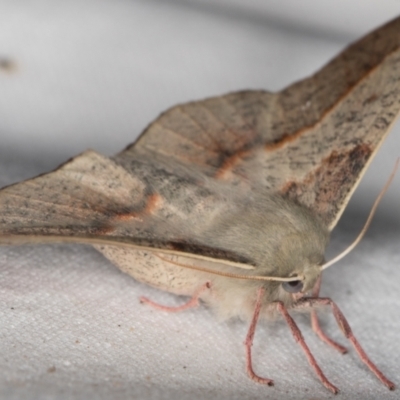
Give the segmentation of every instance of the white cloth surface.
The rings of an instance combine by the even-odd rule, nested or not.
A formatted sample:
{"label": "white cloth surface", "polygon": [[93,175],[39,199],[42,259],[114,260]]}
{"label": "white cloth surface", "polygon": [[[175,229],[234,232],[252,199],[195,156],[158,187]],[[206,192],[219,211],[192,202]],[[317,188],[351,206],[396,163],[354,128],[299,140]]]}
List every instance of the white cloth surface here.
{"label": "white cloth surface", "polygon": [[[111,155],[133,141],[143,128],[163,110],[178,103],[247,88],[276,90],[315,71],[345,45],[367,31],[396,16],[400,9],[399,1],[364,1],[361,6],[354,0],[331,2],[319,1],[210,1],[44,0],[0,0],[0,59],[10,61],[11,68],[0,68],[0,187],[49,170],[87,148]],[[319,382],[283,322],[260,323],[254,345],[254,367],[259,374],[275,380],[275,387],[264,387],[249,380],[245,374],[243,342],[248,326],[240,321],[220,322],[204,307],[177,314],[159,312],[139,303],[138,296],[145,295],[162,304],[178,304],[184,300],[140,284],[120,272],[91,247],[76,245],[0,247],[0,399],[7,399],[278,399],[326,399],[334,397]],[[387,376],[399,385],[400,293],[400,215],[399,210],[400,180],[398,176],[385,197],[366,237],[353,253],[325,273],[322,294],[331,297],[339,304],[366,351]],[[340,399],[399,398],[399,390],[390,393],[361,363],[352,349],[343,357],[319,341],[311,331],[307,316],[298,314],[297,320],[312,350],[327,376],[341,389]],[[378,192],[400,153],[400,128],[398,123],[370,167],[333,236],[328,258],[346,246],[358,233]],[[346,343],[331,316],[323,315],[323,326],[334,339]]]}

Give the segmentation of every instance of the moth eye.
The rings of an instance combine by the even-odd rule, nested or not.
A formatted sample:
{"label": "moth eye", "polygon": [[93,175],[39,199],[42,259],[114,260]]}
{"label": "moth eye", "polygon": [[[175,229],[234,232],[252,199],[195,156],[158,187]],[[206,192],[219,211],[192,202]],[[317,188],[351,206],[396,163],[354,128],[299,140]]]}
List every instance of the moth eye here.
{"label": "moth eye", "polygon": [[300,292],[303,288],[303,282],[300,280],[295,280],[297,281],[284,282],[282,285],[282,286],[284,290],[290,293],[296,293]]}

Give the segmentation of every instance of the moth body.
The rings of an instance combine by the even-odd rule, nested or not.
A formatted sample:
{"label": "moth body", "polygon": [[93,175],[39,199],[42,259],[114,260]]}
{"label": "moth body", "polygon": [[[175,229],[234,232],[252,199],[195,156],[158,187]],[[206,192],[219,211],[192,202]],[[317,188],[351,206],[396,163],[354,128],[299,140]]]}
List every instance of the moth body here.
{"label": "moth body", "polygon": [[[197,243],[209,247],[211,239],[214,248],[230,251],[244,256],[254,263],[255,269],[245,270],[246,275],[290,277],[295,276],[303,276],[303,294],[312,289],[320,273],[320,266],[323,262],[325,249],[329,236],[327,228],[311,211],[280,196],[270,196],[265,191],[244,206],[239,205],[235,210],[218,215],[206,229],[197,235]],[[263,316],[271,316],[276,309],[271,304],[280,300],[289,308],[296,297],[282,288],[282,282],[263,282],[225,277],[185,268],[179,265],[193,265],[211,269],[216,267],[212,262],[205,260],[197,260],[179,255],[165,257],[153,252],[113,246],[94,246],[118,267],[139,281],[178,295],[191,296],[206,282],[210,283],[210,290],[203,291],[200,296],[203,301],[214,309],[221,318],[237,317],[248,320],[253,313],[258,288],[264,286]],[[218,264],[218,271],[233,272],[229,265]]]}
{"label": "moth body", "polygon": [[318,297],[321,267],[330,232],[335,226],[357,185],[400,111],[400,16],[351,45],[314,75],[275,93],[259,90],[247,90],[172,107],[153,122],[134,143],[110,159],[91,150],[82,153],[50,173],[4,188],[0,192],[0,244],[15,244],[51,242],[74,242],[92,244],[122,270],[140,281],[175,294],[193,297],[179,310],[197,303],[199,297],[223,318],[237,317],[251,320],[245,342],[247,373],[255,382],[271,385],[272,380],[259,377],[252,368],[251,349],[258,317],[279,313],[286,321],[295,339],[305,351],[308,361],[323,384],[335,394],[338,389],[328,381],[312,355],[288,309],[311,309],[312,328],[322,340],[343,353],[347,350],[329,338],[319,326],[314,306],[330,306],[340,328],[353,345],[365,365],[391,390],[395,387],[370,360],[356,339],[342,312],[331,299]]}

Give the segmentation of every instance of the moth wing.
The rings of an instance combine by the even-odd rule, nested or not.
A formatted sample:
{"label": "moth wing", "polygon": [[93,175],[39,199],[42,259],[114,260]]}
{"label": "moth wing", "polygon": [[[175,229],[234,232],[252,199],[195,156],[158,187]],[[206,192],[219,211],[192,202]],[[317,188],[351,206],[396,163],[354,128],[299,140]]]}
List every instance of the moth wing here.
{"label": "moth wing", "polygon": [[[203,199],[196,185],[189,184],[184,187],[186,198],[196,197],[198,204],[204,204],[197,212],[191,208],[179,208],[179,201],[169,188],[165,190],[156,180],[151,184],[145,181],[140,175],[128,171],[110,159],[92,151],[87,151],[67,162],[54,171],[26,181],[3,188],[0,192],[0,244],[12,244],[48,242],[74,242],[94,244],[126,246],[171,255],[183,255],[187,258],[207,261],[217,267],[219,263],[239,268],[253,269],[252,262],[240,255],[228,250],[214,248],[208,241],[195,233],[194,223],[198,220],[198,233],[207,228],[212,221],[212,214],[202,211],[217,199],[209,192]],[[151,163],[150,162],[146,177],[151,180],[148,175]],[[221,202],[214,207],[224,207]]]}
{"label": "moth wing", "polygon": [[250,192],[242,187],[257,191],[261,188],[284,195],[313,210],[320,216],[329,228],[333,229],[364,172],[386,135],[400,108],[400,19],[399,17],[350,46],[314,75],[290,86],[278,93],[270,93],[262,91],[245,91],[176,106],[163,114],[147,128],[136,142],[114,158],[128,167],[135,164],[135,160],[150,158],[173,163],[175,170],[179,165],[184,169],[203,174],[222,185],[231,184],[245,196]]}

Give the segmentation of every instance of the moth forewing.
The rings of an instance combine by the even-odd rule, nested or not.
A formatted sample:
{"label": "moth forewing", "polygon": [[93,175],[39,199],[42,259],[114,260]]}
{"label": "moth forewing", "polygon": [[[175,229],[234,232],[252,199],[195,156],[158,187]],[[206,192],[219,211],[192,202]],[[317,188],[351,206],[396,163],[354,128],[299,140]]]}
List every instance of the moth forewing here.
{"label": "moth forewing", "polygon": [[[254,381],[271,384],[271,380],[259,377],[252,369],[251,347],[258,318],[272,311],[282,315],[322,383],[333,392],[338,391],[327,379],[306,345],[299,329],[287,309],[321,305],[329,306],[346,337],[351,341],[363,362],[390,390],[395,387],[372,363],[359,345],[342,313],[332,300],[318,298],[321,266],[329,234],[400,110],[400,18],[397,18],[350,46],[314,75],[276,93],[261,91],[243,91],[177,106],[164,113],[145,130],[137,142],[111,159],[88,150],[52,172],[0,190],[0,243],[7,244],[55,242],[81,242],[93,245],[124,271],[141,281],[170,292],[191,296],[190,306],[203,299],[225,317],[239,317],[252,320],[246,340],[247,371]],[[343,349],[323,333],[313,312],[313,328],[322,339],[339,350]],[[304,296],[314,287],[313,297]]]}

